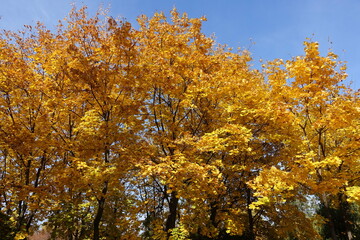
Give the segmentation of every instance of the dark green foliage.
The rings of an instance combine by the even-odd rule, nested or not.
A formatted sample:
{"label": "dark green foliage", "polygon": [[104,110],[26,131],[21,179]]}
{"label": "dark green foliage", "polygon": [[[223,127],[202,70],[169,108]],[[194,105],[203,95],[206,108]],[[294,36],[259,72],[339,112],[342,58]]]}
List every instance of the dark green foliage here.
{"label": "dark green foliage", "polygon": [[360,239],[360,225],[359,227],[360,219],[359,206],[354,204],[350,204],[346,201],[342,201],[339,205],[335,207],[327,207],[322,204],[317,212],[328,220],[323,226],[321,233],[323,239],[335,239],[335,235],[338,240]]}
{"label": "dark green foliage", "polygon": [[9,216],[1,212],[0,213],[0,232],[1,240],[13,240],[15,236],[16,232],[14,226],[13,226]]}

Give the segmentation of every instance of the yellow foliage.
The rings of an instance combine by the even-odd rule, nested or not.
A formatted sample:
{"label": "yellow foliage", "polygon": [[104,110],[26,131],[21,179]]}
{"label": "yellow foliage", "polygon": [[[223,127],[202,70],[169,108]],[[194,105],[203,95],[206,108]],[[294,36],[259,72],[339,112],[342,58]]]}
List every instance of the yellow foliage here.
{"label": "yellow foliage", "polygon": [[351,186],[353,187],[348,187],[346,191],[347,197],[348,195],[348,201],[351,202],[359,203],[360,201],[360,187],[358,186]]}
{"label": "yellow foliage", "polygon": [[[152,17],[138,17],[139,30],[127,22],[98,14],[88,18],[85,7],[78,10],[74,8],[55,34],[40,24],[24,34],[4,32],[0,40],[0,194],[0,207],[19,228],[39,221],[48,220],[49,226],[60,239],[82,233],[87,237],[117,239],[186,239],[191,237],[227,238],[232,235],[241,238],[258,239],[295,237],[299,239],[318,237],[312,223],[325,224],[315,217],[307,215],[301,207],[312,197],[328,207],[340,205],[345,193],[349,203],[359,204],[358,175],[359,171],[360,127],[359,94],[341,84],[346,78],[346,66],[331,52],[321,57],[318,42],[304,41],[304,55],[287,60],[280,59],[264,64],[263,71],[253,69],[249,51],[234,52],[224,46],[217,46],[214,39],[202,33],[201,26],[205,18],[191,18],[172,9],[169,19],[162,13],[157,13]],[[18,233],[16,239],[26,237]]]}

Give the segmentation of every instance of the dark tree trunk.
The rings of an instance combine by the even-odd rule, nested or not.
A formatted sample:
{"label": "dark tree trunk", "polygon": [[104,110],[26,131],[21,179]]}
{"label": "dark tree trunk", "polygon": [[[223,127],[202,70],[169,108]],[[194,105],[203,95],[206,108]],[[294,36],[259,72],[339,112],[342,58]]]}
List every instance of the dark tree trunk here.
{"label": "dark tree trunk", "polygon": [[350,205],[347,201],[345,196],[343,194],[339,194],[340,210],[341,219],[344,224],[344,229],[345,233],[344,234],[347,239],[348,240],[353,240],[353,235],[352,231],[353,229],[352,222],[353,220],[351,216],[350,209]]}
{"label": "dark tree trunk", "polygon": [[327,223],[329,230],[330,236],[332,240],[338,240],[338,238],[336,232],[336,228],[334,220],[334,217],[330,208],[329,200],[327,199],[325,199],[323,204],[324,206],[324,215],[326,219],[327,217],[328,223]]}
{"label": "dark tree trunk", "polygon": [[248,228],[246,232],[247,238],[249,240],[255,240],[254,227],[254,219],[252,213],[252,209],[251,211],[250,204],[252,203],[251,196],[251,190],[248,188],[246,188],[246,195],[247,205],[248,223]]}
{"label": "dark tree trunk", "polygon": [[215,201],[211,203],[210,206],[211,207],[210,212],[210,220],[212,225],[216,228],[219,226],[217,226],[218,224],[217,220],[216,222],[217,211],[218,209],[217,202]]}
{"label": "dark tree trunk", "polygon": [[103,215],[105,204],[105,200],[106,202],[105,196],[107,192],[108,188],[108,182],[105,182],[104,187],[102,191],[102,195],[98,200],[98,207],[95,218],[93,224],[93,231],[94,235],[93,236],[93,240],[99,240],[100,238],[100,223]]}
{"label": "dark tree trunk", "polygon": [[[332,240],[338,240],[338,238],[336,234],[335,227],[335,225],[332,219],[330,219],[329,220],[329,224],[331,236]],[[329,217],[331,218],[331,216]]]}
{"label": "dark tree trunk", "polygon": [[176,192],[172,192],[171,195],[169,203],[169,214],[166,221],[165,231],[168,233],[168,237],[170,237],[169,229],[170,230],[174,228],[175,228],[176,224],[177,213],[178,203],[178,199],[176,196]]}

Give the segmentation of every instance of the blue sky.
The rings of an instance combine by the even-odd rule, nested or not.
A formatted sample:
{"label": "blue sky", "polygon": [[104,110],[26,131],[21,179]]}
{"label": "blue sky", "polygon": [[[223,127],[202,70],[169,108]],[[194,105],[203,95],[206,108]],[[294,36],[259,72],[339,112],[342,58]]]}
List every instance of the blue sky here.
{"label": "blue sky", "polygon": [[215,34],[217,42],[235,48],[239,47],[249,49],[254,59],[254,67],[259,66],[258,59],[269,60],[277,58],[288,59],[303,53],[303,41],[307,38],[320,42],[320,49],[323,55],[330,49],[340,56],[340,60],[348,62],[348,82],[353,81],[352,88],[356,90],[360,88],[360,0],[354,0],[85,0],[81,1],[65,0],[0,0],[0,29],[18,30],[23,28],[23,25],[32,25],[39,21],[43,22],[49,28],[55,26],[58,20],[64,18],[71,8],[71,3],[75,2],[77,6],[88,5],[90,13],[94,13],[100,5],[110,8],[110,15],[114,17],[123,17],[135,25],[137,16],[144,14],[150,16],[159,10],[167,13],[175,6],[179,12],[187,12],[190,17],[197,17],[206,16],[208,21],[204,23],[203,32],[208,35]]}

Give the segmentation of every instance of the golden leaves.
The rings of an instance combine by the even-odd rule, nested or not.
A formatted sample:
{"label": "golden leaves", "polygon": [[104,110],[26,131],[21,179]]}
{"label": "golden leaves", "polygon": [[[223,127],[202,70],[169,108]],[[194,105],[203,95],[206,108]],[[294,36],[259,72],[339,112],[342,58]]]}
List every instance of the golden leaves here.
{"label": "golden leaves", "polygon": [[288,198],[294,197],[294,189],[298,186],[296,181],[290,172],[282,171],[273,166],[269,169],[262,171],[260,175],[253,180],[249,185],[256,191],[254,195],[258,197],[258,200],[250,204],[250,209],[259,209],[261,205],[277,202],[286,202]]}
{"label": "golden leaves", "polygon": [[360,201],[360,187],[358,186],[351,186],[353,187],[348,187],[346,191],[347,197],[348,195],[348,201],[351,202],[359,203]]}
{"label": "golden leaves", "polygon": [[[5,185],[4,208],[18,214],[17,221],[31,220],[30,216],[50,217],[49,212],[64,222],[64,226],[52,219],[55,228],[74,232],[90,231],[82,225],[92,226],[96,218],[101,230],[115,238],[140,238],[139,227],[144,222],[144,232],[154,238],[170,238],[184,239],[193,234],[215,238],[225,238],[232,234],[244,238],[251,232],[266,236],[272,231],[278,234],[277,238],[287,239],[290,233],[302,240],[314,233],[310,218],[299,207],[309,194],[324,202],[334,202],[338,195],[346,194],[349,202],[358,203],[359,141],[359,119],[358,94],[340,84],[346,77],[346,67],[332,51],[322,57],[317,42],[305,42],[305,54],[289,60],[278,59],[263,65],[263,72],[250,68],[251,54],[246,51],[235,53],[224,47],[215,48],[213,39],[205,36],[201,31],[202,18],[192,19],[173,10],[169,19],[161,12],[151,18],[139,17],[140,29],[134,29],[129,23],[97,15],[89,19],[84,8],[71,11],[67,26],[60,25],[56,35],[38,25],[37,32],[24,39],[17,34],[9,34],[0,41],[0,119],[1,183]],[[286,223],[286,215],[296,218],[295,227]],[[299,228],[307,223],[306,233],[299,233]],[[84,217],[78,221],[76,215]]]}
{"label": "golden leaves", "polygon": [[243,126],[238,125],[234,124],[228,124],[223,127],[219,128],[212,132],[204,134],[201,138],[196,144],[198,149],[205,152],[210,151],[215,152],[224,151],[228,151],[230,155],[238,154],[240,152],[247,151],[251,152],[251,148],[247,148],[247,143],[251,137],[251,133],[250,130]]}

